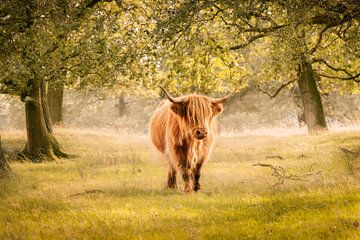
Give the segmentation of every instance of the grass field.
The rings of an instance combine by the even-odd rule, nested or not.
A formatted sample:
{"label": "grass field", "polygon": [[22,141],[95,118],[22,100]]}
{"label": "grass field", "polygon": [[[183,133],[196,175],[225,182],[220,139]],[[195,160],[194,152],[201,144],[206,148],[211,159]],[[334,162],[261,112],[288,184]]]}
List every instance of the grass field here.
{"label": "grass field", "polygon": [[[283,137],[255,136],[220,137],[211,159],[204,167],[202,177],[202,190],[197,193],[186,194],[179,191],[165,189],[168,162],[153,148],[147,136],[119,136],[115,134],[85,131],[57,130],[56,135],[66,151],[76,155],[73,159],[36,164],[28,162],[12,162],[11,167],[14,173],[10,179],[0,180],[0,239],[360,239],[360,156],[360,132],[329,133],[315,136],[300,135]],[[21,149],[25,143],[25,134],[21,132],[5,132],[1,133],[4,148],[9,152]],[[253,166],[258,163],[270,165]]]}

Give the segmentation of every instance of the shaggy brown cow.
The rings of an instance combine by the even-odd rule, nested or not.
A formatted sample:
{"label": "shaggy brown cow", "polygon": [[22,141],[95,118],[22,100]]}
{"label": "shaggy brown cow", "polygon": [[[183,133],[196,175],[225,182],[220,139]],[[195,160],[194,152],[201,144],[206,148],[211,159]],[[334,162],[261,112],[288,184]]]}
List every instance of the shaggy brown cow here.
{"label": "shaggy brown cow", "polygon": [[179,98],[172,97],[165,89],[161,87],[168,99],[161,102],[154,113],[151,120],[151,137],[154,144],[160,152],[164,153],[169,158],[169,166],[167,187],[172,188],[177,188],[176,173],[180,173],[185,183],[184,191],[189,192],[193,190],[198,191],[200,187],[199,179],[202,166],[209,156],[213,146],[216,134],[216,116],[222,112],[223,108],[222,104],[229,96],[221,98],[215,99],[199,95],[191,95]]}

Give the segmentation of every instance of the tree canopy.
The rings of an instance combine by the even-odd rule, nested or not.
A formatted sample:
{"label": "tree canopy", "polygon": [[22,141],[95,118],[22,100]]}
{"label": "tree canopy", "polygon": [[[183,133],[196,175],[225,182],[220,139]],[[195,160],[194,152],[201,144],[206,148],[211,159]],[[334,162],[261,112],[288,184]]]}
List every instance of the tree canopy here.
{"label": "tree canopy", "polygon": [[[357,93],[360,79],[359,37],[359,15],[360,9],[358,1],[351,0],[345,1],[334,1],[330,0],[314,1],[307,0],[303,1],[296,0],[288,1],[220,1],[174,1],[167,5],[167,14],[159,14],[157,21],[157,30],[167,49],[175,49],[175,45],[190,55],[195,43],[202,52],[198,51],[195,56],[199,58],[211,54],[211,60],[220,57],[225,64],[229,62],[236,66],[240,65],[246,67],[248,79],[255,83],[280,81],[284,84],[290,83],[296,77],[299,60],[303,55],[311,63],[319,79],[322,91],[327,92],[336,87]],[[246,66],[246,59],[252,63]]]}
{"label": "tree canopy", "polygon": [[99,86],[124,90],[142,91],[142,89],[154,89],[159,85],[164,85],[179,92],[195,91],[207,93],[212,92],[237,91],[250,84],[256,85],[266,83],[272,85],[290,84],[296,76],[296,67],[302,54],[311,62],[318,76],[322,92],[328,92],[335,88],[339,88],[343,91],[357,92],[360,74],[359,51],[359,5],[356,0],[338,1],[329,0],[315,1],[306,0],[276,1],[159,1],[155,4],[151,1],[117,1],[105,0],[41,1],[12,1],[8,0],[1,3],[1,33],[0,58],[3,63],[0,68],[2,75],[0,82],[0,92],[14,94],[25,93],[27,79],[39,79],[51,82],[62,81],[71,87],[84,88]]}
{"label": "tree canopy", "polygon": [[147,39],[142,22],[147,22],[141,9],[136,7],[134,0],[128,3],[121,1],[98,0],[86,1],[61,1],[57,0],[47,1],[14,1],[10,0],[2,2],[0,6],[1,18],[1,35],[0,58],[2,62],[0,69],[2,76],[0,80],[0,89],[2,93],[6,93],[26,96],[28,79],[44,80],[50,82],[61,81],[72,87],[81,88],[96,86],[116,88],[120,90],[140,89],[141,83],[136,75],[138,68],[131,68],[133,63],[140,58],[143,44]]}

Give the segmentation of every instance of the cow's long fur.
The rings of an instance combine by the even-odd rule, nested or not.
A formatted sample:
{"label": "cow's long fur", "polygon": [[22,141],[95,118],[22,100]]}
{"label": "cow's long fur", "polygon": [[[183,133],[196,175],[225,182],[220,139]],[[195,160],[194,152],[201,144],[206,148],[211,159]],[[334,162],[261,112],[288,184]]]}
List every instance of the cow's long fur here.
{"label": "cow's long fur", "polygon": [[[187,99],[186,103],[173,103],[167,100],[161,102],[154,113],[151,120],[151,137],[154,144],[158,150],[166,155],[169,160],[168,187],[173,188],[177,188],[176,173],[180,173],[185,183],[185,191],[199,190],[200,186],[199,181],[201,168],[203,164],[208,158],[213,146],[216,134],[216,115],[222,112],[222,103],[211,103],[211,99],[205,96],[197,95],[189,95]],[[207,137],[200,140],[194,137],[193,131],[199,128],[207,129]]]}

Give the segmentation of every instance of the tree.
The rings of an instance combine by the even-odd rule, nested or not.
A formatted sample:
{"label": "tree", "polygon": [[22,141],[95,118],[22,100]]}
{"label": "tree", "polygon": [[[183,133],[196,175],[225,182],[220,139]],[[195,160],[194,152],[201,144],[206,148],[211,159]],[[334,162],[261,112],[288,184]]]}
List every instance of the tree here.
{"label": "tree", "polygon": [[[0,58],[2,62],[0,69],[2,76],[0,80],[0,93],[19,95],[25,104],[27,133],[27,143],[23,154],[35,161],[40,161],[44,159],[54,159],[68,156],[61,149],[59,144],[52,132],[52,126],[47,99],[47,84],[54,86],[59,82],[75,88],[85,88],[93,86],[102,86],[111,87],[122,84],[126,87],[135,84],[124,77],[118,77],[125,72],[124,64],[130,65],[138,55],[133,49],[132,39],[139,41],[144,38],[136,38],[132,28],[133,24],[139,24],[140,20],[132,22],[128,19],[140,17],[137,8],[132,8],[132,3],[126,3],[122,1],[100,0],[82,1],[78,0],[66,1],[57,0],[45,1],[33,1],[7,0],[0,3],[1,23]],[[118,23],[122,20],[128,23],[123,26]],[[133,11],[127,15],[123,13]],[[141,83],[136,86],[141,88]]]}
{"label": "tree", "polygon": [[[48,112],[46,98],[45,80],[41,75],[41,69],[45,68],[44,61],[49,54],[57,48],[56,44],[49,43],[42,45],[38,45],[37,39],[56,35],[49,28],[48,32],[43,31],[48,28],[52,21],[45,16],[48,15],[53,18],[61,16],[57,10],[64,6],[59,2],[54,1],[48,9],[45,8],[39,3],[31,1],[6,1],[1,5],[3,14],[2,23],[3,28],[2,40],[6,40],[1,48],[3,67],[9,70],[1,69],[5,77],[1,80],[2,93],[17,94],[21,96],[21,100],[25,103],[27,134],[28,141],[23,152],[28,157],[35,160],[43,159],[45,157],[53,158],[65,156],[66,154],[62,152],[57,141],[52,133],[50,118],[46,115]],[[54,12],[50,12],[50,7],[55,7]],[[45,48],[52,44],[52,49]]]}
{"label": "tree", "polygon": [[[357,54],[359,47],[359,8],[358,1],[353,0],[341,1],[312,1],[308,0],[276,1],[261,0],[253,1],[183,1],[169,4],[162,6],[169,9],[166,15],[157,15],[157,30],[156,34],[161,41],[165,42],[163,46],[173,50],[175,45],[180,45],[183,50],[196,45],[201,47],[203,56],[212,50],[213,58],[228,52],[234,52],[247,57],[252,52],[246,52],[250,47],[253,49],[266,47],[256,59],[255,65],[251,66],[253,78],[252,82],[265,83],[272,83],[280,82],[280,87],[270,96],[275,96],[283,89],[296,83],[298,84],[305,112],[305,117],[309,132],[317,132],[327,129],[319,88],[323,89],[322,85],[329,85],[327,80],[335,78],[346,81],[345,85],[356,87],[349,81],[359,82],[359,69],[360,63]],[[342,67],[335,66],[328,61],[334,62]],[[342,54],[341,59],[337,56]]]}

